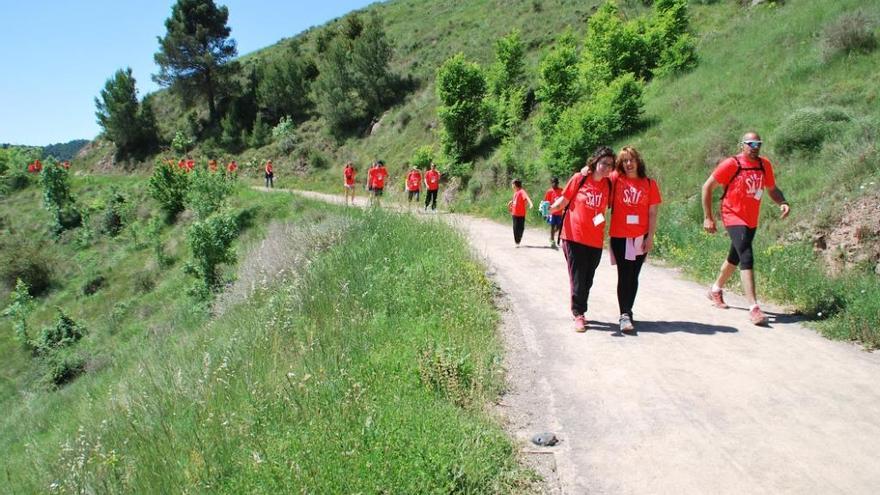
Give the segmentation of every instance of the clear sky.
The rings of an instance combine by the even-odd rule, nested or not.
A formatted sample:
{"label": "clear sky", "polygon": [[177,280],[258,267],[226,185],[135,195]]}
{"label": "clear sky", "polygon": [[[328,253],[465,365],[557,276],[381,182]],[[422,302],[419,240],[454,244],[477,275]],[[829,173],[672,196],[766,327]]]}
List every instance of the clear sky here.
{"label": "clear sky", "polygon": [[[159,71],[152,59],[158,48],[157,36],[165,35],[164,20],[169,17],[174,0],[0,0],[3,21],[0,28],[0,143],[44,145],[83,138],[90,139],[100,133],[95,117],[94,99],[116,70],[131,66],[140,96],[157,89],[150,76]],[[237,43],[240,56],[370,4],[376,0],[215,0],[218,5],[226,5],[230,12],[228,24]]]}

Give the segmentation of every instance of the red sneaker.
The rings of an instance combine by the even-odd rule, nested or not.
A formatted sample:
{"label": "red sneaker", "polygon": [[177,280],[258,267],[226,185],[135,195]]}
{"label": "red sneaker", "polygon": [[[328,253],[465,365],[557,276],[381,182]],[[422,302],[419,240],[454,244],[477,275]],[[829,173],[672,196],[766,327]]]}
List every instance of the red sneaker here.
{"label": "red sneaker", "polygon": [[576,332],[581,333],[585,332],[587,323],[585,318],[582,314],[575,317],[574,328]]}
{"label": "red sneaker", "polygon": [[717,291],[717,292],[710,289],[707,294],[708,299],[711,300],[714,307],[722,309],[728,309],[729,307],[725,302],[723,298],[723,291],[721,290]]}
{"label": "red sneaker", "polygon": [[763,313],[759,307],[756,306],[750,310],[749,315],[750,320],[754,325],[763,326],[767,325],[768,321],[767,316]]}

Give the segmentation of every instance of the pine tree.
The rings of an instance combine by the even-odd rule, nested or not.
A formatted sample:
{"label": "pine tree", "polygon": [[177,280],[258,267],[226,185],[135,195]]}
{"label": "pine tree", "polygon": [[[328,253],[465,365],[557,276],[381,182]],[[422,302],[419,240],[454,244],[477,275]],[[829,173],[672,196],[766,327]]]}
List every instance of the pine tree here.
{"label": "pine tree", "polygon": [[160,50],[153,56],[161,71],[152,77],[156,82],[164,86],[171,87],[187,100],[194,96],[203,96],[207,100],[211,123],[216,122],[217,117],[216,102],[219,90],[225,87],[229,77],[238,67],[232,60],[237,53],[235,40],[229,38],[231,30],[227,25],[228,15],[228,8],[224,6],[218,8],[212,0],[179,0],[172,8],[172,14],[165,22],[167,32],[164,38],[159,38]]}
{"label": "pine tree", "polygon": [[95,98],[97,122],[103,128],[105,136],[117,146],[117,156],[124,157],[137,156],[148,152],[155,143],[157,134],[154,115],[149,102],[146,98],[142,104],[138,103],[135,79],[130,68],[118,70],[111,79],[107,80],[104,88],[100,93],[100,98]]}

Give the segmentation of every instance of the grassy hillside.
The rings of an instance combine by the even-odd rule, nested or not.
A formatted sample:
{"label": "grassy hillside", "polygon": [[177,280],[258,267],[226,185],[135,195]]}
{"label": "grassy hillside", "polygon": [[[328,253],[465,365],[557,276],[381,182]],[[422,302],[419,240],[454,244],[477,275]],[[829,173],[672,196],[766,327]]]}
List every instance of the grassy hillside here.
{"label": "grassy hillside", "polygon": [[[157,211],[145,192],[145,176],[77,176],[73,189],[80,203],[98,211],[111,188],[126,194],[133,206],[127,227],[113,239],[95,229],[77,228],[56,240],[45,234],[48,216],[40,206],[40,190],[33,185],[2,200],[4,242],[20,244],[19,256],[36,256],[51,269],[51,283],[28,320],[31,331],[54,322],[58,306],[89,331],[72,350],[86,361],[82,374],[57,387],[46,380],[45,361],[22,350],[12,338],[11,320],[0,320],[0,426],[0,479],[12,493],[165,492],[380,492],[511,492],[529,484],[530,476],[518,466],[514,446],[483,408],[502,388],[493,291],[461,238],[440,222],[427,223],[376,212],[362,212],[316,204],[282,193],[266,194],[242,188],[231,201],[233,209],[248,209],[252,221],[236,243],[239,263],[223,270],[231,284],[209,305],[187,295],[193,280],[181,269],[190,256],[185,234],[193,220],[189,213],[159,233],[169,264],[158,264],[147,226]],[[434,282],[426,293],[425,280]]]}

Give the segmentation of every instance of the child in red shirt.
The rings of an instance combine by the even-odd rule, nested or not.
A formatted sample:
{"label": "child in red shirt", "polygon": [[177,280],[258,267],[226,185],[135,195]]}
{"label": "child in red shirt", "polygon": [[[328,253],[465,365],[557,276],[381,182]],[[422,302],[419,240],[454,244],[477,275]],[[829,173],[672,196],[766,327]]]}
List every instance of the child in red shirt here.
{"label": "child in red shirt", "polygon": [[270,188],[274,188],[274,170],[271,158],[265,163],[265,179],[266,183],[265,187]]}
{"label": "child in red shirt", "polygon": [[424,180],[426,187],[426,194],[425,211],[427,211],[429,205],[431,205],[432,211],[436,213],[436,209],[437,197],[439,189],[439,182],[441,174],[437,171],[436,166],[432,161],[430,165],[430,169],[425,173]]}
{"label": "child in red shirt", "polygon": [[[562,228],[562,214],[555,214],[551,212],[547,217],[547,221],[550,226],[550,245],[552,248],[556,248],[556,233]],[[553,205],[556,200],[561,196],[563,191],[559,186],[559,179],[554,176],[551,180],[551,187],[545,192],[544,201],[549,205]]]}
{"label": "child in red shirt", "polygon": [[517,248],[519,246],[524,232],[526,211],[526,202],[529,209],[533,208],[533,203],[526,191],[522,187],[522,183],[520,179],[515,179],[512,183],[514,193],[512,200],[508,202],[508,208],[512,216],[514,240]]}
{"label": "child in red shirt", "polygon": [[408,197],[408,201],[411,205],[414,197],[417,202],[420,200],[420,189],[422,178],[422,174],[416,167],[412,167],[406,178],[406,190]]}
{"label": "child in red shirt", "polygon": [[343,172],[344,184],[344,190],[345,204],[349,205],[349,195],[351,198],[351,204],[354,205],[355,191],[354,185],[355,183],[356,170],[353,166],[353,162],[349,161],[345,165]]}

